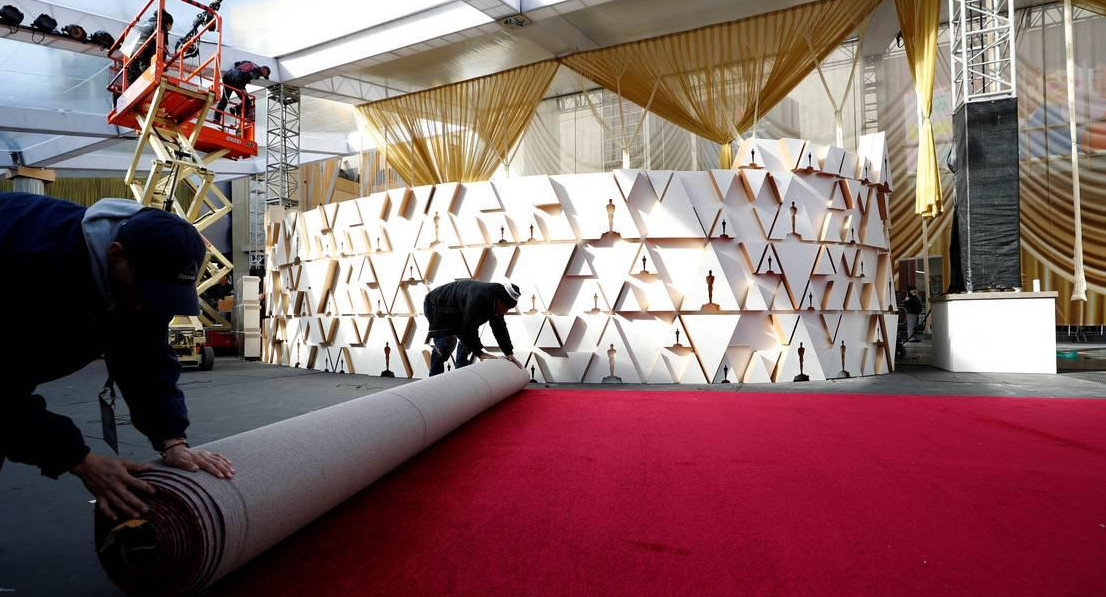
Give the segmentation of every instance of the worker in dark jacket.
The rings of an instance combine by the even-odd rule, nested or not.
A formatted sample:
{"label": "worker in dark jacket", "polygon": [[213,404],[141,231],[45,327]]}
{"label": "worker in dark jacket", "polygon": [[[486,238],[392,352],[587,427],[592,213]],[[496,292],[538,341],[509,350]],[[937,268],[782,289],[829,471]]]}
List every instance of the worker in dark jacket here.
{"label": "worker in dark jacket", "polygon": [[907,342],[919,342],[916,336],[919,317],[923,311],[923,304],[919,296],[916,286],[908,286],[907,293],[904,303],[904,310],[906,311],[907,333]]}
{"label": "worker in dark jacket", "polygon": [[[126,86],[132,85],[150,65],[157,52],[157,40],[149,40],[157,30],[158,11],[154,11],[143,24],[138,26],[129,34],[134,41],[128,40],[120,51],[131,57],[126,70]],[[167,36],[173,25],[172,15],[165,11],[162,13],[160,34],[163,51],[168,54]],[[147,39],[151,42],[146,44]]]}
{"label": "worker in dark jacket", "polygon": [[168,343],[168,324],[173,315],[198,315],[195,283],[205,256],[205,244],[195,228],[176,215],[127,200],[103,200],[87,209],[73,203],[26,193],[0,193],[0,257],[8,284],[0,299],[5,337],[0,347],[0,458],[38,466],[44,475],[55,478],[69,471],[79,477],[96,499],[98,511],[114,520],[120,515],[136,517],[147,508],[135,492],[152,492],[152,487],[130,474],[150,469],[149,465],[91,453],[73,420],[47,411],[45,399],[34,392],[38,385],[73,374],[103,354],[110,375],[128,405],[132,424],[150,440],[167,465],[191,471],[203,470],[222,479],[233,476],[232,464],[221,455],[189,448],[185,432],[189,423],[183,395],[178,388],[179,364]]}
{"label": "worker in dark jacket", "polygon": [[234,64],[233,68],[227,70],[222,73],[223,91],[216,107],[215,116],[215,121],[222,124],[224,111],[228,105],[229,97],[232,92],[238,96],[239,102],[236,108],[236,114],[247,120],[253,120],[255,116],[251,97],[244,91],[247,85],[260,78],[268,79],[271,72],[269,66],[259,66],[250,61],[239,61]]}
{"label": "worker in dark jacket", "polygon": [[429,322],[429,337],[435,346],[431,356],[430,377],[443,372],[445,364],[459,339],[455,360],[459,368],[471,363],[474,357],[483,360],[495,357],[483,351],[479,330],[482,325],[489,323],[494,336],[505,358],[521,368],[521,364],[513,355],[513,348],[503,316],[517,305],[520,294],[519,287],[508,282],[503,284],[481,282],[473,280],[459,280],[434,289],[427,296],[424,302],[424,312]]}

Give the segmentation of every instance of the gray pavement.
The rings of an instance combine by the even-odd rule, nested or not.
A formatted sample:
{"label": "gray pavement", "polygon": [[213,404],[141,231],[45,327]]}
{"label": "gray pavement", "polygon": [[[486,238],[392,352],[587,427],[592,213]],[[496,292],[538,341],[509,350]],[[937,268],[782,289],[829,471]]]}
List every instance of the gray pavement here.
{"label": "gray pavement", "polygon": [[[114,596],[119,594],[103,574],[93,552],[90,498],[78,480],[69,474],[56,481],[41,476],[35,468],[8,462],[0,470],[0,596]],[[195,445],[252,429],[400,384],[405,380],[306,371],[220,358],[213,372],[184,372],[180,383],[188,398],[191,420],[190,437]],[[1106,359],[1095,358],[1083,370],[1055,375],[952,373],[929,368],[927,343],[908,344],[908,357],[900,360],[898,372],[885,376],[782,385],[640,386],[589,386],[566,384],[553,387],[592,387],[616,391],[701,390],[734,392],[737,400],[742,392],[810,392],[1045,397],[1106,398],[1106,371],[1091,370],[1091,364],[1106,369]],[[98,436],[100,424],[96,396],[107,375],[102,362],[95,362],[73,376],[39,387],[53,411],[73,418],[95,450],[104,454],[108,449]],[[156,456],[140,434],[125,424],[119,431],[121,455],[145,461]]]}

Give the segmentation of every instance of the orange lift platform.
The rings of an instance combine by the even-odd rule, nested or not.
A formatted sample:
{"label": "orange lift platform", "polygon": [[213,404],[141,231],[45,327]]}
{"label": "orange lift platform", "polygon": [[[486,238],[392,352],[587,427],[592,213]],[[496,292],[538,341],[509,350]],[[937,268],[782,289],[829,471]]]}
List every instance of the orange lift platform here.
{"label": "orange lift platform", "polygon": [[[162,30],[167,0],[149,0],[140,13],[131,21],[109,53],[114,63],[113,69],[116,74],[108,88],[116,97],[114,109],[107,116],[110,124],[142,131],[142,116],[152,117],[160,129],[180,130],[190,137],[198,121],[203,123],[193,145],[196,150],[206,154],[223,151],[221,158],[238,159],[257,156],[258,148],[255,138],[255,122],[251,111],[257,100],[251,95],[222,84],[221,48],[222,18],[212,7],[193,0],[178,0],[177,5],[201,10],[206,22],[178,47],[169,52],[167,35],[153,35],[130,42],[131,36],[140,36],[139,26],[150,24],[150,17],[156,18],[157,30]],[[237,95],[240,100],[232,109],[217,112],[213,107],[224,94]]]}
{"label": "orange lift platform", "polygon": [[[115,75],[107,88],[114,96],[114,109],[106,116],[109,123],[137,131],[137,146],[124,180],[139,203],[175,212],[193,224],[201,233],[217,220],[230,213],[232,202],[213,184],[215,173],[208,165],[219,159],[238,159],[254,157],[259,153],[255,138],[255,99],[244,90],[227,87],[222,81],[222,19],[217,10],[219,0],[210,6],[194,0],[149,0],[109,51]],[[176,317],[170,327],[170,342],[183,364],[209,368],[213,362],[212,348],[206,345],[206,332],[232,330],[229,320],[202,299],[200,317]],[[207,254],[196,290],[201,294],[231,272],[233,263],[205,239]],[[169,19],[174,12],[178,18],[196,13],[192,30],[171,50],[168,45]],[[146,172],[145,181],[139,178],[140,169]],[[224,104],[225,110],[216,109],[218,102]]]}

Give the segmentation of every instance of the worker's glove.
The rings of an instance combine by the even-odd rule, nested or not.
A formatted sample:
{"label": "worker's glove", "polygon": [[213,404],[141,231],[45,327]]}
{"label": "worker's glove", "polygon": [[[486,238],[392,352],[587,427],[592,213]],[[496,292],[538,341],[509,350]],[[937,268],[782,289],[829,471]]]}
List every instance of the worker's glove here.
{"label": "worker's glove", "polygon": [[505,357],[508,361],[514,364],[521,369],[523,368],[523,364],[512,355],[510,355]]}

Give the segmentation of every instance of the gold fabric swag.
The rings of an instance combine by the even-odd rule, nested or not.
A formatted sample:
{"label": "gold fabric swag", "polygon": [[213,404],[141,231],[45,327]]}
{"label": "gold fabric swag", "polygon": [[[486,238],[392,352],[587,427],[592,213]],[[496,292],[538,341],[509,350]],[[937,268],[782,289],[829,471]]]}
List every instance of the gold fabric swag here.
{"label": "gold fabric swag", "polygon": [[[57,199],[63,199],[83,206],[88,207],[105,198],[132,198],[130,187],[119,178],[57,178],[55,182],[46,185],[46,194]],[[179,185],[176,194],[176,199],[183,205],[189,205],[193,198],[193,191],[186,185]],[[0,180],[0,192],[7,192],[13,190],[12,180]]]}
{"label": "gold fabric swag", "polygon": [[358,112],[366,121],[368,130],[378,147],[385,148],[388,162],[409,185],[416,186],[449,182],[469,182],[489,179],[498,167],[509,162],[513,151],[558,68],[557,62],[549,60],[475,79],[358,106]]}
{"label": "gold fabric swag", "polygon": [[1106,0],[1072,0],[1072,4],[1078,7],[1094,12],[1099,15],[1106,16]]}
{"label": "gold fabric swag", "polygon": [[722,145],[722,167],[729,168],[732,163],[730,144],[789,93],[838,45],[880,4],[880,0],[823,0],[753,17],[692,30],[565,56],[560,61],[581,75],[681,127]]}
{"label": "gold fabric swag", "polygon": [[915,212],[926,217],[934,217],[942,211],[942,196],[931,117],[933,91],[937,56],[938,28],[940,8],[939,0],[895,0],[903,40],[914,83],[919,116],[919,138]]}

